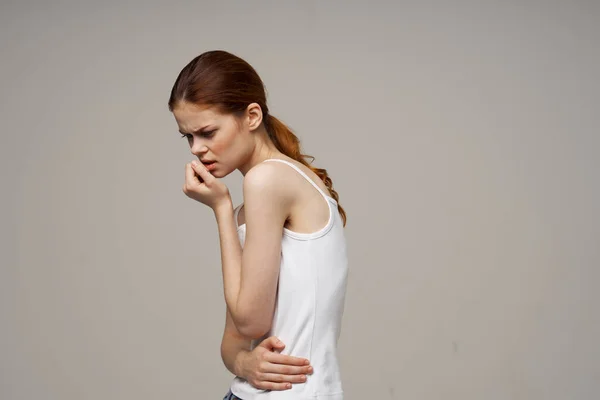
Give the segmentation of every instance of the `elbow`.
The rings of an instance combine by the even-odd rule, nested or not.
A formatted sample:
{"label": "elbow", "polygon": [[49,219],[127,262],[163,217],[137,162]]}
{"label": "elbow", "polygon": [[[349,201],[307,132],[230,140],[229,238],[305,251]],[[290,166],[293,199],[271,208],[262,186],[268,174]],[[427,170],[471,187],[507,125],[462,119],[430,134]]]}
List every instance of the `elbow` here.
{"label": "elbow", "polygon": [[251,339],[258,339],[264,336],[270,331],[271,327],[271,322],[266,323],[255,319],[239,325],[238,329],[239,333],[245,337]]}
{"label": "elbow", "polygon": [[234,314],[235,324],[239,333],[243,336],[250,339],[258,339],[268,334],[272,327],[273,312],[265,312],[272,307],[267,307],[261,304],[252,304],[249,302],[241,302],[239,307],[237,307],[235,315]]}

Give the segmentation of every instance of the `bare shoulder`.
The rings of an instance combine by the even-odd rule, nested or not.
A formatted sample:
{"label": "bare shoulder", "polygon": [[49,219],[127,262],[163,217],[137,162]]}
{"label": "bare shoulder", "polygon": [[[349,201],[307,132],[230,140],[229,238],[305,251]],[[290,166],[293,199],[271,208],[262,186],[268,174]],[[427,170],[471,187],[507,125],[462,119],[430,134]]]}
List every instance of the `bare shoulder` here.
{"label": "bare shoulder", "polygon": [[252,187],[259,186],[263,187],[272,185],[274,183],[278,183],[283,176],[284,175],[282,169],[278,167],[275,163],[263,162],[256,165],[249,170],[246,174],[243,180],[244,184]]}
{"label": "bare shoulder", "polygon": [[250,169],[246,174],[243,180],[243,189],[245,194],[249,194],[274,195],[280,198],[288,198],[294,195],[293,188],[289,184],[291,174],[294,173],[289,166],[281,165],[281,163],[269,162],[262,162]]}

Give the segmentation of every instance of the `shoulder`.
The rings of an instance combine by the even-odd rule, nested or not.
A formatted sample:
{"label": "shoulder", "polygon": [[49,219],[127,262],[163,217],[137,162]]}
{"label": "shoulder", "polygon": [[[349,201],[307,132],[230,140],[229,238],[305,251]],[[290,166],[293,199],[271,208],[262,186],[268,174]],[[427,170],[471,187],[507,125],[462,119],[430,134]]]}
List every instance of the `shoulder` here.
{"label": "shoulder", "polygon": [[270,162],[261,162],[250,169],[243,178],[243,185],[249,187],[263,187],[276,186],[275,183],[280,182],[283,177],[283,172],[276,163]]}
{"label": "shoulder", "polygon": [[260,195],[260,197],[271,196],[275,196],[277,200],[292,199],[294,196],[293,187],[289,184],[291,168],[280,163],[270,162],[262,162],[251,168],[246,174],[243,180],[243,189],[244,195]]}

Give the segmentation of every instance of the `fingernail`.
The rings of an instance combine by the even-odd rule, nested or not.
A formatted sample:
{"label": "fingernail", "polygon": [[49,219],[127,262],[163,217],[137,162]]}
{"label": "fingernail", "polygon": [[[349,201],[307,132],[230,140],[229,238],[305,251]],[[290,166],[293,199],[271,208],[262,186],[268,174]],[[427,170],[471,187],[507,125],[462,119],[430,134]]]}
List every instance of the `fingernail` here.
{"label": "fingernail", "polygon": [[192,165],[197,166],[198,164],[198,163],[195,159],[193,162],[192,160]]}

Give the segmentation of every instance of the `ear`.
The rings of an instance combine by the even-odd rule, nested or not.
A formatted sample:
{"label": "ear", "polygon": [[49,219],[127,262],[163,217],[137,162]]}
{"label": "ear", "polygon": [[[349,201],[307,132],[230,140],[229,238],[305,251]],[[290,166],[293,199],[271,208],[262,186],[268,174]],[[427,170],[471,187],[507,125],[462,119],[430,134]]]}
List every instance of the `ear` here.
{"label": "ear", "polygon": [[258,129],[263,119],[263,115],[261,107],[256,103],[252,103],[247,106],[246,114],[248,125],[249,130],[252,131]]}

